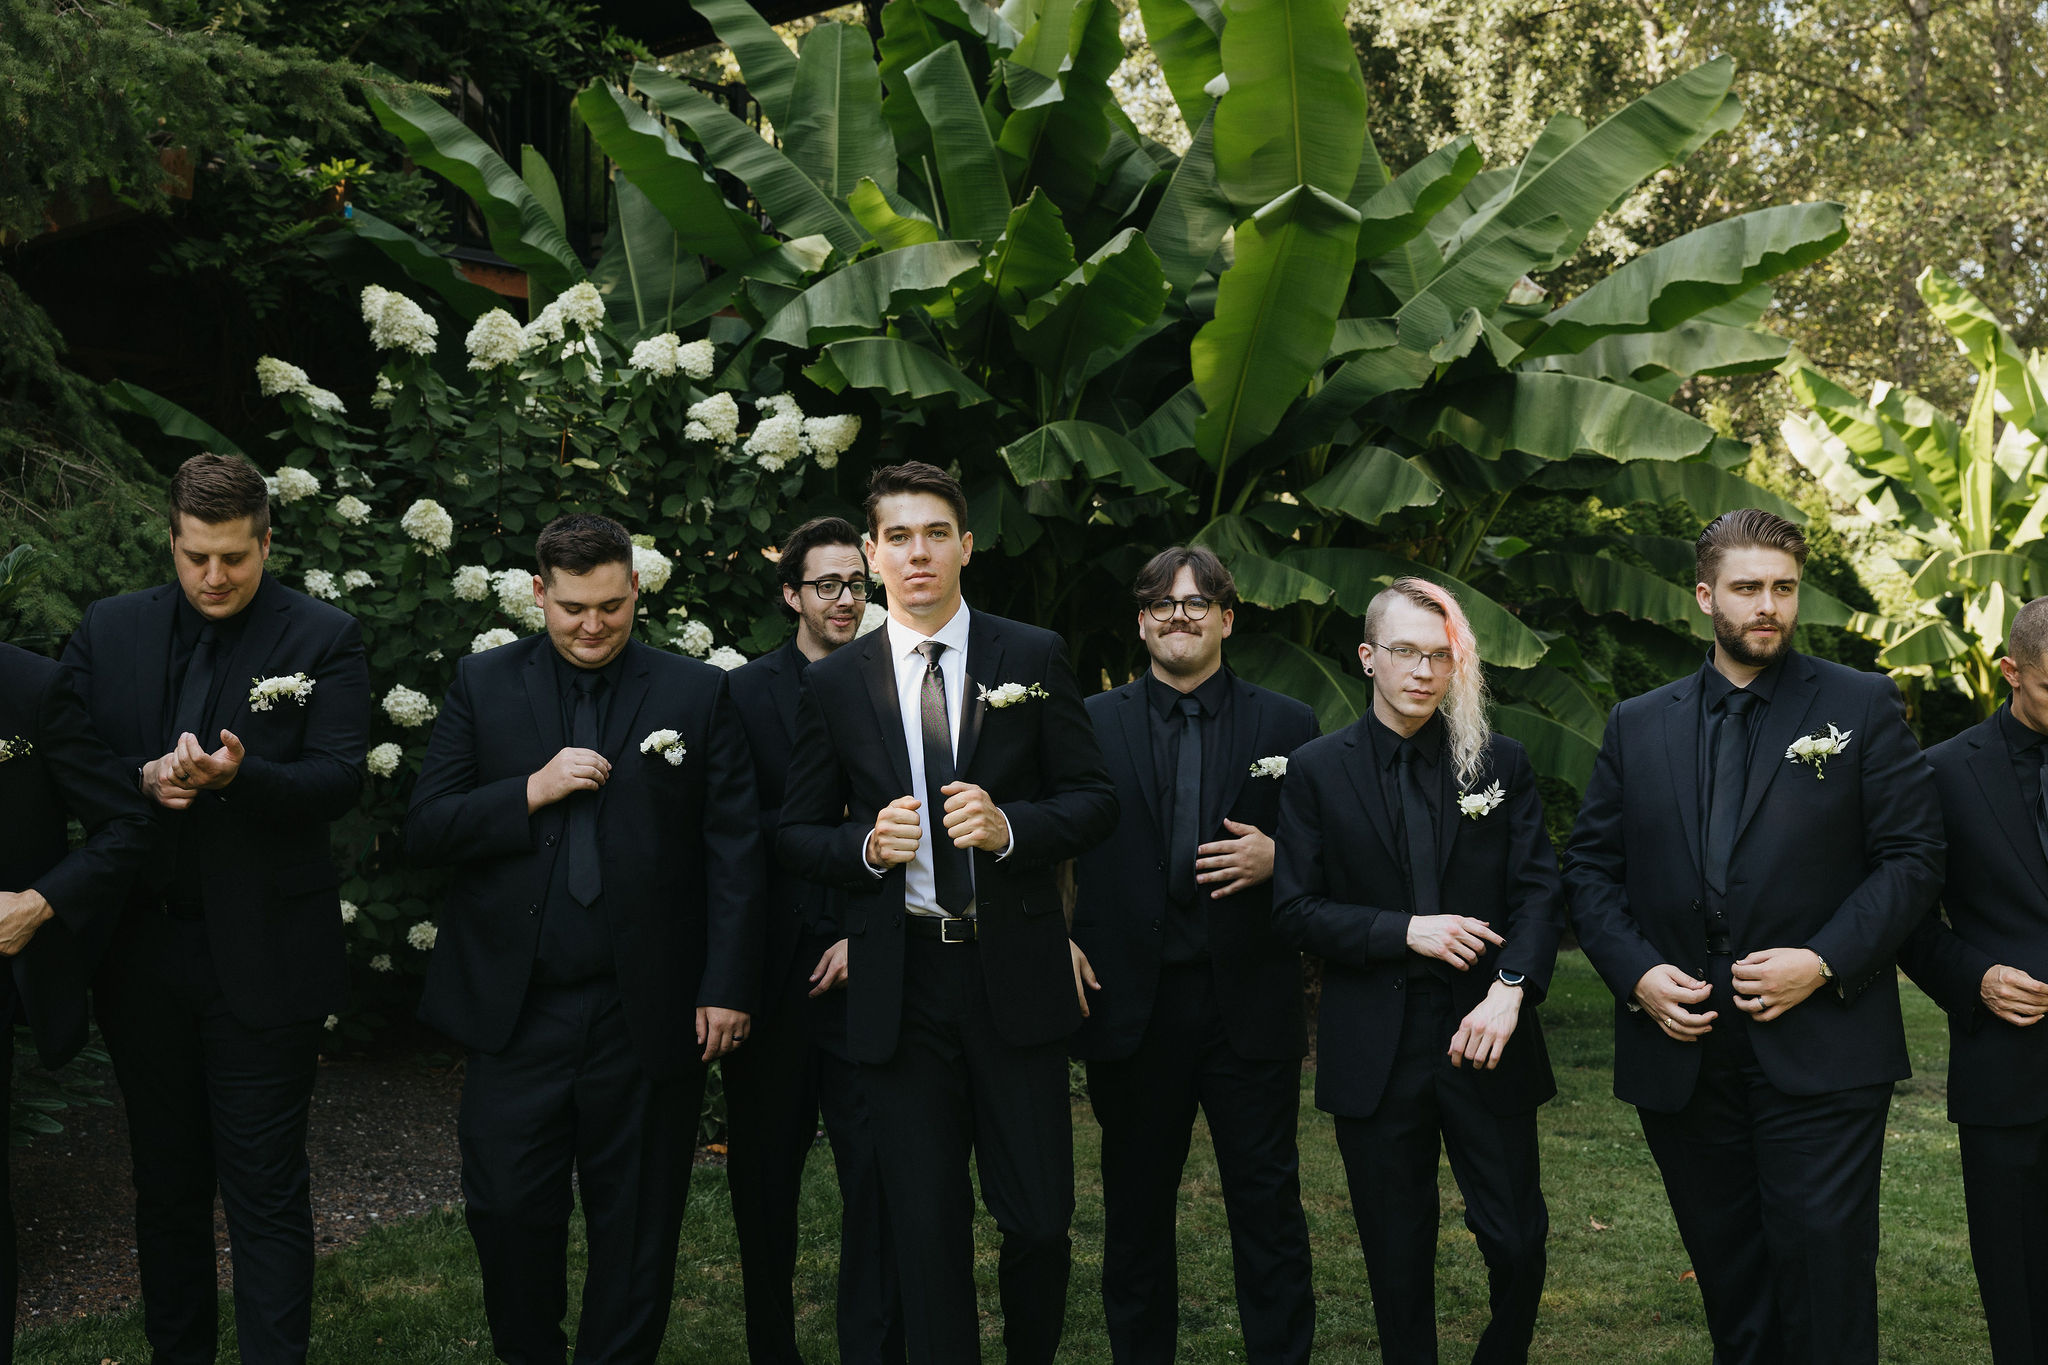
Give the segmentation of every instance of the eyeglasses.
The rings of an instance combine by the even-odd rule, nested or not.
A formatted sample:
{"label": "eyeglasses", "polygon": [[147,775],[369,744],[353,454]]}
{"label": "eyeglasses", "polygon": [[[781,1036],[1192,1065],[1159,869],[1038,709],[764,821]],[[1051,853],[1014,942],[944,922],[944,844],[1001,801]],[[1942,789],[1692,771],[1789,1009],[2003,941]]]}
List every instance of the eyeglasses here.
{"label": "eyeglasses", "polygon": [[1448,668],[1453,661],[1453,654],[1448,650],[1422,651],[1406,644],[1386,645],[1372,642],[1372,647],[1383,650],[1393,658],[1399,666],[1411,672],[1425,659],[1435,668]]}
{"label": "eyeglasses", "polygon": [[1197,595],[1181,599],[1167,598],[1155,599],[1144,604],[1146,612],[1156,621],[1165,622],[1173,618],[1176,608],[1181,609],[1189,621],[1198,621],[1205,617],[1213,603],[1212,599]]}
{"label": "eyeglasses", "polygon": [[855,602],[865,603],[870,598],[870,586],[866,579],[844,580],[833,578],[823,578],[815,580],[800,580],[800,586],[810,586],[820,599],[828,602],[837,600],[843,591],[849,593]]}

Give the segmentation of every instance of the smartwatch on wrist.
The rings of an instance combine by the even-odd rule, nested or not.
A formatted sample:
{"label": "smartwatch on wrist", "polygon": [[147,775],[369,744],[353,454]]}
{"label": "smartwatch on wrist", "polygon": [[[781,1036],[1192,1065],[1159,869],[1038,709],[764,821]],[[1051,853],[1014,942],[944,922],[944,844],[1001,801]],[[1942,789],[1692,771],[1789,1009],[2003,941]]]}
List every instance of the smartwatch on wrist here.
{"label": "smartwatch on wrist", "polygon": [[1524,974],[1502,969],[1496,974],[1501,984],[1512,987],[1521,987],[1525,980]]}

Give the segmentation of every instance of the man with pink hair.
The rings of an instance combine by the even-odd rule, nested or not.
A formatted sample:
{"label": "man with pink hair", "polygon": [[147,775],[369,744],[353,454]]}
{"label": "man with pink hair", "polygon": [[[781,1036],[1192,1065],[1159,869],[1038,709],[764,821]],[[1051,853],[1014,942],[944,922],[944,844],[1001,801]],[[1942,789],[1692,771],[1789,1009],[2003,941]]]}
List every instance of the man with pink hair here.
{"label": "man with pink hair", "polygon": [[1526,1361],[1544,1278],[1548,1214],[1540,1189],[1535,1113],[1556,1091],[1535,1008],[1547,990],[1563,919],[1562,895],[1533,771],[1521,744],[1486,729],[1484,677],[1470,626],[1455,597],[1426,580],[1401,577],[1369,604],[1360,658],[1374,688],[1371,710],[1347,729],[1303,746],[1290,760],[1277,841],[1273,927],[1278,937],[1323,958],[1316,1104],[1334,1118],[1387,1362],[1435,1362],[1434,1277],[1439,1220],[1436,1173],[1440,1148],[1446,1149],[1489,1275],[1492,1317],[1473,1359],[1489,1363]]}

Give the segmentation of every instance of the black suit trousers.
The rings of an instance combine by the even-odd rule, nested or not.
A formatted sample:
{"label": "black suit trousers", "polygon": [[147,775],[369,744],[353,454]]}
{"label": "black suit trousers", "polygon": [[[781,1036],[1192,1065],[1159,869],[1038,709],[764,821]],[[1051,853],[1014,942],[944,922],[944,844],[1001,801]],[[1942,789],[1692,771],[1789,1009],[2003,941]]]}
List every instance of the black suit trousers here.
{"label": "black suit trousers", "polygon": [[1075,1200],[1065,1040],[1020,1047],[1003,1041],[991,1015],[979,944],[947,944],[910,935],[905,942],[903,1016],[898,1046],[888,1062],[862,1067],[880,1154],[885,1200],[898,1254],[909,1360],[915,1365],[972,1365],[982,1359],[974,1273],[972,1163],[979,1173],[982,1197],[1002,1237],[998,1274],[1008,1365],[1050,1365],[1063,1331],[1071,1262],[1070,1228]]}
{"label": "black suit trousers", "polygon": [[1473,1233],[1488,1270],[1491,1318],[1473,1357],[1475,1365],[1500,1365],[1527,1360],[1546,1269],[1547,1207],[1541,1193],[1535,1110],[1498,1115],[1483,1103],[1471,1069],[1453,1066],[1446,1054],[1460,1017],[1448,988],[1433,978],[1409,978],[1399,1049],[1379,1104],[1368,1118],[1337,1116],[1336,1131],[1371,1288],[1383,1360],[1389,1365],[1431,1365],[1438,1360],[1435,1319],[1435,1267],[1440,1215],[1437,1178],[1439,1151],[1445,1152],[1466,1205],[1465,1225]]}
{"label": "black suit trousers", "polygon": [[495,1354],[509,1365],[560,1365],[565,1356],[571,1173],[582,1198],[589,1261],[574,1359],[581,1365],[653,1365],[674,1298],[675,1268],[706,1072],[700,1065],[659,1081],[648,1078],[631,1043],[616,982],[605,979],[571,986],[530,985],[511,1039],[498,1053],[469,1053],[458,1122],[466,1216],[478,1253]]}
{"label": "black suit trousers", "polygon": [[798,1218],[804,1165],[814,1143],[821,1109],[832,1148],[842,1208],[836,1323],[840,1365],[901,1365],[905,1347],[893,1250],[887,1230],[874,1140],[858,1067],[820,1046],[809,974],[830,942],[807,940],[794,953],[784,981],[771,984],[759,1010],[752,1017],[745,1044],[720,1062],[728,1117],[728,1179],[743,1276],[750,1365],[802,1365],[795,1338],[793,1283],[798,1253]]}
{"label": "black suit trousers", "polygon": [[1231,1048],[1213,989],[1213,965],[1206,962],[1164,967],[1148,1026],[1135,1052],[1127,1058],[1089,1061],[1087,1071],[1092,1108],[1101,1127],[1105,1230],[1102,1291],[1113,1356],[1118,1365],[1169,1365],[1176,1360],[1179,1299],[1176,1229],[1179,1190],[1198,1106],[1206,1119],[1213,1142],[1230,1231],[1238,1306],[1248,1360],[1258,1365],[1306,1365],[1313,1338],[1315,1314],[1308,1232],[1301,1202],[1297,1138],[1301,1067],[1298,1059],[1244,1059]]}
{"label": "black suit trousers", "polygon": [[146,1333],[157,1365],[207,1365],[217,1353],[217,1276],[213,1215],[216,1186],[226,1216],[234,1276],[234,1303],[240,1358],[251,1365],[306,1361],[315,1252],[306,1136],[321,1030],[318,1020],[261,1029],[244,1025],[230,1012],[217,980],[206,926],[153,911],[136,911],[120,926],[101,972],[96,997],[99,1020],[126,1106],[136,1195],[136,1234]]}
{"label": "black suit trousers", "polygon": [[[18,1279],[17,1241],[11,1199],[11,1178],[5,1146],[0,1144],[0,1290],[6,1308],[5,1339],[0,1345],[0,1365],[12,1365]],[[0,1099],[7,1107],[4,1112],[11,1112],[11,1088],[14,1048],[12,985],[0,985],[0,997],[7,997],[7,1010],[0,1018],[7,1021],[0,1031],[0,1080]]]}
{"label": "black suit trousers", "polygon": [[[1674,1114],[1639,1110],[1646,1138],[1660,1169],[1683,1241],[1697,1276],[1719,1365],[1871,1365],[1877,1358],[1876,1262],[1879,1242],[1879,1183],[1884,1127],[1893,1088],[1890,1082],[1809,1096],[1788,1095],[1768,1082],[1750,1043],[1751,1020],[1734,1007],[1728,955],[1714,955],[1707,964],[1715,1026],[1704,1039],[1699,1078],[1691,1102]],[[1817,995],[1795,1009],[1826,1009],[1831,1003]]]}
{"label": "black suit trousers", "polygon": [[2048,1365],[2048,1120],[2013,1126],[1958,1125],[1972,1255],[1996,1365]]}

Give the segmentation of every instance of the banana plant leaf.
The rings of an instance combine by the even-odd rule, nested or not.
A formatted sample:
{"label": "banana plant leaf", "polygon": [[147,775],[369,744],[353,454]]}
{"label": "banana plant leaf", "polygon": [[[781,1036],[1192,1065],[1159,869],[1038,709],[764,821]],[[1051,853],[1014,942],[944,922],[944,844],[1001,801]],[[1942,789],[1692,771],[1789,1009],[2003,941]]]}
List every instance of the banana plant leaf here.
{"label": "banana plant leaf", "polygon": [[892,193],[897,185],[897,151],[882,109],[882,90],[871,43],[865,31],[837,22],[823,22],[803,38],[787,122],[776,120],[776,129],[792,161],[829,199],[844,201],[864,177]]}
{"label": "banana plant leaf", "polygon": [[1705,452],[1715,439],[1714,428],[1671,406],[1619,385],[1560,374],[1520,371],[1436,389],[1399,415],[1399,428],[1417,445],[1428,445],[1441,437],[1483,458],[1493,458],[1505,451],[1520,451],[1546,460],[1561,461],[1586,453],[1621,460],[1680,460]]}
{"label": "banana plant leaf", "polygon": [[874,333],[883,327],[885,320],[910,307],[947,296],[953,283],[981,266],[981,252],[972,242],[939,241],[906,247],[861,259],[820,279],[782,309],[762,332],[762,340],[806,349],[826,341]]}
{"label": "banana plant leaf", "polygon": [[591,282],[606,299],[608,311],[618,329],[628,337],[641,338],[669,329],[671,315],[706,283],[702,264],[674,228],[630,178],[621,175],[613,180],[612,209],[603,252],[591,271]]}
{"label": "banana plant leaf", "polygon": [[1582,790],[1590,782],[1600,746],[1576,730],[1524,704],[1507,702],[1494,706],[1490,720],[1495,730],[1525,745],[1531,764],[1539,774],[1558,779]]}
{"label": "banana plant leaf", "polygon": [[1664,462],[1641,460],[1624,464],[1606,481],[1591,491],[1611,507],[1641,501],[1665,505],[1682,502],[1704,521],[1736,507],[1753,507],[1768,511],[1798,525],[1806,524],[1806,514],[1794,504],[1744,479],[1701,461]]}
{"label": "banana plant leaf", "polygon": [[1020,352],[1035,365],[1053,395],[1071,394],[1122,353],[1159,319],[1169,291],[1159,264],[1143,234],[1127,228],[1045,294],[1030,301],[1021,323],[1013,323],[1013,335]]}
{"label": "banana plant leaf", "polygon": [[884,191],[873,180],[863,178],[848,197],[849,207],[857,222],[873,237],[882,251],[888,252],[912,245],[940,241],[937,225],[900,197]]}
{"label": "banana plant leaf", "polygon": [[1944,620],[1934,619],[1914,628],[1878,654],[1878,663],[1887,669],[1928,667],[1942,664],[1969,654],[1971,650],[1970,642],[1960,635]]}
{"label": "banana plant leaf", "polygon": [[819,360],[803,372],[815,382],[838,393],[846,387],[880,390],[892,396],[920,401],[943,398],[962,408],[990,400],[990,395],[961,372],[925,348],[895,337],[861,337],[827,343]]}
{"label": "banana plant leaf", "polygon": [[[1562,217],[1554,215],[1520,227],[1497,218],[1403,301],[1397,315],[1400,346],[1427,353],[1445,339],[1469,310],[1489,317],[1502,305],[1517,282],[1551,256],[1572,230]],[[1389,286],[1398,298],[1413,278],[1407,273],[1406,262],[1385,258],[1372,263],[1373,276]]]}
{"label": "banana plant leaf", "polygon": [[1213,101],[1195,128],[1188,151],[1182,156],[1146,229],[1148,239],[1159,254],[1166,277],[1178,294],[1185,295],[1211,262],[1236,216],[1231,204],[1217,182],[1213,142],[1215,113]]}
{"label": "banana plant leaf", "polygon": [[1075,420],[1050,423],[1000,449],[999,453],[1019,484],[1064,480],[1078,467],[1095,480],[1114,480],[1138,494],[1171,494],[1185,491],[1182,486],[1161,472],[1128,438],[1095,423]]}
{"label": "banana plant leaf", "polygon": [[357,206],[346,220],[351,231],[393,261],[408,277],[431,289],[465,319],[473,320],[491,309],[505,306],[505,300],[494,292],[468,280],[455,262],[405,231]]}
{"label": "banana plant leaf", "polygon": [[167,436],[194,442],[214,453],[244,455],[242,449],[232,440],[190,411],[152,391],[125,380],[111,380],[102,385],[102,391],[112,405],[147,419]]}
{"label": "banana plant leaf", "polygon": [[1324,512],[1342,514],[1370,527],[1389,514],[1407,507],[1432,506],[1442,497],[1442,488],[1433,477],[1391,450],[1368,444],[1349,452],[1322,478],[1301,491],[1300,500]]}
{"label": "banana plant leaf", "polygon": [[1218,0],[1138,0],[1145,34],[1187,127],[1195,128],[1204,120],[1213,100],[1204,88],[1223,71],[1220,44],[1223,19]]}
{"label": "banana plant leaf", "polygon": [[1098,164],[1109,145],[1113,127],[1109,111],[1116,107],[1109,80],[1125,56],[1115,0],[1047,0],[1043,15],[1016,50],[1016,60],[1043,77],[1057,76],[1056,97],[1013,110],[996,141],[1016,161],[1015,192],[1020,196],[1042,186],[1059,204],[1077,210],[1086,205],[1095,187]]}
{"label": "banana plant leaf", "polygon": [[688,249],[728,269],[740,266],[773,244],[747,215],[732,206],[706,169],[639,102],[608,84],[596,83],[580,92],[575,100],[578,114],[607,157],[618,165],[621,180],[630,180],[666,219]]}
{"label": "banana plant leaf", "polygon": [[1585,552],[1533,551],[1509,559],[1501,572],[1526,590],[1575,600],[1585,611],[1597,615],[1612,613],[1687,630],[1711,639],[1711,624],[1699,609],[1694,593],[1650,572],[1612,558]]}
{"label": "banana plant leaf", "polygon": [[1992,368],[1996,390],[2005,403],[2004,419],[2048,441],[2048,395],[2042,391],[2048,379],[2030,360],[1986,306],[1946,274],[1930,266],[1916,279],[1916,288],[1931,313],[1971,356]]}
{"label": "banana plant leaf", "polygon": [[1366,97],[1359,63],[1344,21],[1343,0],[1224,0],[1220,55],[1228,86],[1216,110],[1215,144],[1219,183],[1240,214],[1251,214],[1298,186],[1308,185],[1341,200],[1353,192],[1366,143]]}
{"label": "banana plant leaf", "polygon": [[1348,675],[1344,664],[1274,633],[1251,633],[1234,637],[1231,643],[1231,666],[1251,681],[1306,702],[1315,710],[1324,733],[1333,733],[1361,719],[1371,707],[1371,689],[1362,679]]}
{"label": "banana plant leaf", "polygon": [[[1546,662],[1528,670],[1502,670],[1498,685],[1504,699],[1534,706],[1596,747],[1604,735],[1607,708],[1577,679],[1560,668]],[[1562,652],[1552,643],[1552,656]]]}
{"label": "banana plant leaf", "polygon": [[1011,211],[1004,229],[983,258],[983,277],[994,292],[998,307],[1014,316],[1023,316],[1030,301],[1046,293],[1077,268],[1073,244],[1063,224],[1060,210],[1043,192],[1034,190],[1024,203]]}
{"label": "banana plant leaf", "polygon": [[1784,338],[1765,332],[1694,319],[1668,330],[1609,335],[1575,354],[1548,355],[1519,362],[1526,367],[1601,379],[1644,381],[1667,375],[1675,379],[1698,375],[1725,376],[1761,373],[1777,368],[1787,358],[1791,346]]}
{"label": "banana plant leaf", "polygon": [[737,60],[748,91],[772,124],[779,129],[787,122],[799,72],[798,58],[748,0],[690,0],[690,7],[706,19]]}
{"label": "banana plant leaf", "polygon": [[1012,206],[1008,185],[958,44],[945,44],[911,66],[904,73],[930,132],[937,166],[938,187],[945,204],[944,230],[952,237],[990,242],[1000,233]]}

